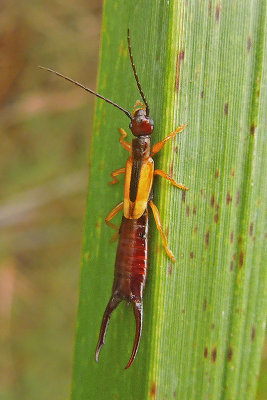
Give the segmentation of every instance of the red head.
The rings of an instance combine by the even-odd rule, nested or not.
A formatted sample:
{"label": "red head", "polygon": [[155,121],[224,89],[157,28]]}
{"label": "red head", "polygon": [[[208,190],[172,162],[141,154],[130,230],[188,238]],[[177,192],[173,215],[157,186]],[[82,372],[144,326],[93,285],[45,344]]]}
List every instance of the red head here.
{"label": "red head", "polygon": [[134,136],[138,137],[139,136],[145,136],[150,135],[153,131],[154,127],[154,123],[152,119],[146,114],[146,110],[142,109],[138,109],[135,113],[129,126]]}

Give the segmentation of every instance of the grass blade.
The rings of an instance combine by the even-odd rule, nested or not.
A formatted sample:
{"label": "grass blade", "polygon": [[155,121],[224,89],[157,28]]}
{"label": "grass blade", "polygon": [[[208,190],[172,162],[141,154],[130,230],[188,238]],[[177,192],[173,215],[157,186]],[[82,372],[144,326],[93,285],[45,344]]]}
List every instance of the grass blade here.
{"label": "grass blade", "polygon": [[171,265],[163,250],[160,237],[151,218],[151,235],[150,268],[144,302],[144,330],[137,359],[128,371],[123,370],[130,352],[134,335],[134,320],[131,309],[122,304],[112,317],[105,344],[98,365],[94,361],[94,352],[103,311],[110,295],[116,248],[108,242],[112,234],[104,224],[104,218],[111,208],[122,199],[122,182],[115,187],[107,185],[109,172],[122,166],[127,156],[118,143],[117,127],[127,127],[128,119],[119,111],[101,101],[97,101],[94,133],[90,159],[91,165],[82,270],[80,300],[74,368],[72,399],[191,399],[252,399],[255,395],[264,331],[266,296],[264,289],[266,278],[266,221],[267,187],[265,183],[266,159],[266,141],[265,137],[267,100],[266,2],[246,0],[239,4],[226,0],[219,3],[213,1],[179,2],[146,1],[146,7],[143,2],[124,1],[105,1],[98,91],[130,111],[139,96],[129,63],[126,36],[128,26],[131,31],[133,55],[142,86],[148,100],[155,125],[154,144],[182,123],[188,122],[188,128],[154,158],[158,166],[191,189],[186,195],[157,178],[155,185],[155,203],[159,206],[164,226],[167,230],[170,246],[177,258],[177,264]]}

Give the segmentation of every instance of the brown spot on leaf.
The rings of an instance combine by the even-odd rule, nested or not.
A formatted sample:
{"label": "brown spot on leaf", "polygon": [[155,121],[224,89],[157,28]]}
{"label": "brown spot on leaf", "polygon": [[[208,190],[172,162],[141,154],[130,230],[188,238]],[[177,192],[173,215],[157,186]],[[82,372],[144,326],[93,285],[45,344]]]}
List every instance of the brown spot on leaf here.
{"label": "brown spot on leaf", "polygon": [[219,20],[222,7],[221,3],[220,3],[216,5],[215,18],[216,22],[220,21]]}
{"label": "brown spot on leaf", "polygon": [[194,204],[193,211],[193,215],[196,215],[196,206]]}
{"label": "brown spot on leaf", "polygon": [[211,326],[212,331],[215,327],[215,324],[213,322],[211,325]]}
{"label": "brown spot on leaf", "polygon": [[217,355],[217,349],[215,346],[212,350],[211,355],[211,359],[212,363],[215,363]]}
{"label": "brown spot on leaf", "polygon": [[236,260],[236,253],[234,253],[233,256],[233,260]]}
{"label": "brown spot on leaf", "polygon": [[175,146],[174,149],[174,151],[177,155],[178,153],[178,146]]}
{"label": "brown spot on leaf", "polygon": [[228,115],[229,104],[227,103],[225,103],[224,108],[224,113],[227,117]]}
{"label": "brown spot on leaf", "polygon": [[198,227],[196,225],[194,228],[194,233],[195,235],[198,229]]}
{"label": "brown spot on leaf", "polygon": [[194,252],[190,252],[190,257],[191,259],[194,258]]}
{"label": "brown spot on leaf", "polygon": [[206,199],[206,195],[204,190],[202,189],[200,189],[200,195],[205,199]]}
{"label": "brown spot on leaf", "polygon": [[181,312],[183,315],[185,313],[185,309],[182,309]]}
{"label": "brown spot on leaf", "polygon": [[241,250],[239,256],[239,268],[242,268],[244,260],[244,254],[243,250]]}
{"label": "brown spot on leaf", "polygon": [[209,1],[208,8],[208,16],[211,16],[212,5],[212,1]]}
{"label": "brown spot on leaf", "polygon": [[251,333],[251,341],[254,341],[255,337],[255,332],[256,334],[255,328],[254,324],[253,326],[252,324]]}
{"label": "brown spot on leaf", "polygon": [[252,221],[249,228],[249,235],[252,236],[253,234],[254,225]]}
{"label": "brown spot on leaf", "polygon": [[230,271],[234,271],[233,270],[235,266],[235,254],[234,254],[230,263]]}
{"label": "brown spot on leaf", "polygon": [[251,135],[253,135],[254,137],[255,131],[255,127],[254,123],[252,123],[250,129]]}
{"label": "brown spot on leaf", "polygon": [[171,263],[168,267],[168,274],[171,275],[172,275],[173,269]]}
{"label": "brown spot on leaf", "polygon": [[210,200],[211,207],[214,207],[215,201],[215,197],[213,193],[211,196],[211,202]]}
{"label": "brown spot on leaf", "polygon": [[204,91],[201,91],[200,97],[203,98],[204,96]]}
{"label": "brown spot on leaf", "polygon": [[219,175],[219,171],[220,170],[216,169],[215,174],[215,179],[218,179]]}
{"label": "brown spot on leaf", "polygon": [[252,43],[251,37],[249,36],[248,35],[247,44],[247,51],[250,52]]}
{"label": "brown spot on leaf", "polygon": [[230,235],[230,242],[233,243],[234,235],[233,230]]}
{"label": "brown spot on leaf", "polygon": [[205,235],[205,247],[207,248],[209,244],[209,240],[210,234],[209,230],[208,230]]}
{"label": "brown spot on leaf", "polygon": [[207,358],[208,356],[208,349],[209,348],[205,347],[204,352],[204,358]]}
{"label": "brown spot on leaf", "polygon": [[173,162],[171,162],[169,170],[169,174],[171,178],[173,175],[173,170],[174,166],[173,168]]}
{"label": "brown spot on leaf", "polygon": [[228,352],[228,357],[227,357],[229,362],[231,362],[233,354],[233,350],[230,345]]}
{"label": "brown spot on leaf", "polygon": [[231,201],[232,203],[232,198],[228,189],[226,199],[226,203],[228,206]]}
{"label": "brown spot on leaf", "polygon": [[178,92],[179,88],[180,73],[181,63],[184,58],[184,51],[182,50],[178,53],[177,57],[176,72],[175,89],[175,91]]}
{"label": "brown spot on leaf", "polygon": [[214,222],[217,223],[219,218],[218,214],[217,212],[214,216]]}
{"label": "brown spot on leaf", "polygon": [[207,307],[207,300],[208,299],[204,298],[203,303],[203,310],[205,311]]}
{"label": "brown spot on leaf", "polygon": [[157,383],[153,382],[151,388],[151,394],[152,400],[154,398],[155,400],[156,390],[156,384]]}
{"label": "brown spot on leaf", "polygon": [[188,204],[186,207],[186,216],[189,217],[190,213],[190,209]]}
{"label": "brown spot on leaf", "polygon": [[186,195],[186,191],[183,191],[182,194],[182,202],[185,202]]}
{"label": "brown spot on leaf", "polygon": [[233,176],[234,178],[235,174],[235,169],[233,168],[231,172],[231,176]]}
{"label": "brown spot on leaf", "polygon": [[236,204],[238,205],[240,202],[240,191],[238,191],[236,197]]}

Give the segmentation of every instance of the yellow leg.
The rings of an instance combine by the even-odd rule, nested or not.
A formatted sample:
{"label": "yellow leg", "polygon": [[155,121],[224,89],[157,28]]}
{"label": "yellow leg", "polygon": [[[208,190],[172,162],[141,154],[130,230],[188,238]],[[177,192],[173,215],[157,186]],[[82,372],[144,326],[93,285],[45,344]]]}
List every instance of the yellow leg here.
{"label": "yellow leg", "polygon": [[183,124],[174,131],[169,134],[166,138],[155,144],[152,148],[151,156],[152,156],[161,150],[164,145],[165,145],[167,141],[175,137],[179,132],[183,131],[183,129],[189,124]]}
{"label": "yellow leg", "polygon": [[162,225],[159,212],[158,209],[154,203],[150,200],[148,204],[149,204],[152,210],[155,221],[158,229],[162,238],[164,247],[167,254],[173,262],[176,262],[176,260],[172,252],[169,248],[167,242],[166,236],[164,234],[162,229]]}
{"label": "yellow leg", "polygon": [[106,224],[110,227],[116,230],[116,232],[112,238],[111,241],[113,241],[117,238],[119,231],[119,227],[116,225],[110,222],[110,220],[116,216],[119,212],[120,211],[122,210],[123,206],[123,202],[121,202],[115,206],[109,213],[105,219]]}
{"label": "yellow leg", "polygon": [[126,131],[122,128],[119,128],[119,131],[121,135],[119,141],[122,146],[128,151],[131,152],[131,149],[132,147],[130,143],[124,140],[124,139],[127,135]]}
{"label": "yellow leg", "polygon": [[118,179],[115,177],[121,174],[125,173],[125,167],[122,168],[120,168],[110,173],[111,177],[113,178],[111,182],[108,182],[112,185],[118,182]]}
{"label": "yellow leg", "polygon": [[163,171],[158,169],[154,171],[154,175],[158,175],[164,178],[169,181],[175,186],[183,190],[189,190],[189,188],[184,185],[180,183],[178,183],[174,180],[168,175]]}

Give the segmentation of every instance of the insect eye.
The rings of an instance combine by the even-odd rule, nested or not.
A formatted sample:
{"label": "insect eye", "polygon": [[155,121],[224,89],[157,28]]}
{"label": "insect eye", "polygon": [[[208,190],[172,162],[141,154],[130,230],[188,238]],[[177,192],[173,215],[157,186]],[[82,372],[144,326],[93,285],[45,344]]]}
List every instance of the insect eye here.
{"label": "insect eye", "polygon": [[149,119],[149,124],[152,128],[153,131],[154,126],[154,122],[150,117]]}

